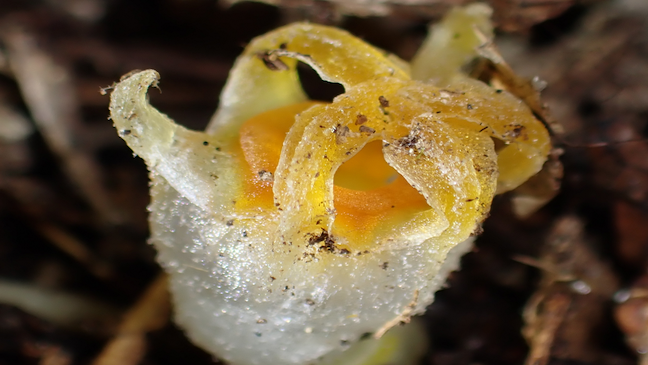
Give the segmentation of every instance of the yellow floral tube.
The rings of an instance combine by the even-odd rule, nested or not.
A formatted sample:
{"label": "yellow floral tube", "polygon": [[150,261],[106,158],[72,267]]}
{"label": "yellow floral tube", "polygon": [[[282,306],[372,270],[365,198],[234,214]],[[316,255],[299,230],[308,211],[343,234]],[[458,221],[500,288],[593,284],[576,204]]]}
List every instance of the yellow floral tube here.
{"label": "yellow floral tube", "polygon": [[[253,40],[236,63],[221,97],[220,106],[205,133],[187,130],[147,104],[146,90],[160,78],[154,70],[134,73],[117,84],[111,98],[111,116],[120,135],[151,169],[151,238],[159,252],[159,260],[171,276],[177,320],[194,342],[233,364],[310,364],[328,354],[342,351],[366,333],[375,333],[399,317],[422,313],[451,270],[457,269],[459,257],[470,248],[471,237],[488,213],[494,194],[514,189],[540,170],[551,148],[547,131],[523,103],[505,91],[497,90],[461,74],[461,66],[475,57],[478,44],[475,29],[492,30],[486,5],[474,5],[452,11],[436,29],[413,64],[411,73],[426,79],[411,79],[409,65],[338,29],[306,23],[291,24]],[[342,84],[346,91],[329,103],[308,101],[300,85],[296,69],[298,61],[308,64],[325,80]],[[446,60],[437,58],[444,51],[453,56]]]}

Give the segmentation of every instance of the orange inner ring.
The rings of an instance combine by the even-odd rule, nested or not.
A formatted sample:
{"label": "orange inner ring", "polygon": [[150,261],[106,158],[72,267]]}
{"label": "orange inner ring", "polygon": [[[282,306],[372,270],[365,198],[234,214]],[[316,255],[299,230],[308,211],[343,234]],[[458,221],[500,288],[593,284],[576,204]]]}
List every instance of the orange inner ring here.
{"label": "orange inner ring", "polygon": [[[410,186],[404,178],[396,173],[394,169],[386,163],[383,157],[381,143],[369,143],[351,159],[343,164],[336,173],[334,191],[334,205],[337,213],[334,226],[335,234],[347,237],[350,242],[371,242],[376,233],[380,230],[388,231],[390,224],[407,219],[417,212],[430,208],[423,196]],[[262,113],[252,118],[244,123],[239,132],[239,145],[245,161],[241,161],[244,173],[244,199],[237,201],[237,207],[244,209],[250,207],[260,207],[266,209],[275,209],[274,204],[271,179],[263,179],[264,172],[274,173],[277,167],[285,137],[293,123],[296,115],[320,102],[305,102]],[[353,186],[353,189],[343,186]]]}

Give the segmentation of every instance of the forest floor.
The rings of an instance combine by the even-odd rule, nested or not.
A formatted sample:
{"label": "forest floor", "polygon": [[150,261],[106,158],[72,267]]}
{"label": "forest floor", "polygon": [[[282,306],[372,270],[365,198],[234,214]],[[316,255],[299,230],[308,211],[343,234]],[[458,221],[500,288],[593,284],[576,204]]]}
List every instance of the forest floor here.
{"label": "forest floor", "polygon": [[[162,76],[162,93],[151,92],[151,104],[193,130],[203,128],[216,108],[218,96],[234,60],[251,38],[289,22],[301,20],[337,25],[408,61],[425,37],[428,22],[437,20],[449,7],[466,1],[387,1],[387,6],[334,6],[332,1],[284,0],[279,7],[245,1],[229,7],[214,0],[3,0],[0,4],[0,365],[143,364],[213,364],[219,361],[191,344],[170,319],[166,297],[160,294],[155,251],[147,243],[148,178],[145,165],[123,144],[108,119],[108,97],[99,92],[133,69],[156,69]],[[547,82],[541,97],[564,130],[555,140],[565,172],[560,193],[540,210],[523,220],[513,213],[510,195],[498,196],[474,251],[462,258],[462,271],[455,272],[423,318],[430,331],[430,350],[423,363],[436,365],[493,364],[648,364],[648,214],[648,45],[648,3],[643,0],[593,1],[557,0],[491,0],[498,29],[497,44],[503,56],[519,75]],[[302,76],[306,91],[314,98],[329,100],[337,90],[304,69]]]}

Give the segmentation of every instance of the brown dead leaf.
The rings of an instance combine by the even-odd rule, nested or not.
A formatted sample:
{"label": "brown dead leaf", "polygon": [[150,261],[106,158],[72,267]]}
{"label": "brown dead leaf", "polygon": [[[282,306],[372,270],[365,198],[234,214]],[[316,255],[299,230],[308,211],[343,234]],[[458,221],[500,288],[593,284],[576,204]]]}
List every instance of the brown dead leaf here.
{"label": "brown dead leaf", "polygon": [[531,348],[526,364],[546,364],[551,359],[570,360],[588,362],[595,362],[600,354],[598,348],[594,345],[598,328],[604,319],[612,296],[618,287],[618,279],[607,263],[597,257],[585,235],[583,222],[575,216],[565,216],[556,222],[547,240],[537,266],[543,268],[543,275],[538,289],[527,303],[524,312],[525,325],[522,331]]}
{"label": "brown dead leaf", "polygon": [[614,207],[614,218],[618,241],[616,247],[617,253],[622,261],[629,266],[639,269],[645,268],[646,262],[648,262],[648,224],[648,213],[641,209],[623,200],[618,200]]}
{"label": "brown dead leaf", "polygon": [[644,365],[648,364],[648,273],[639,279],[627,293],[627,297],[620,303],[616,307],[614,313],[615,319],[619,327],[626,336],[626,341],[631,348],[638,354],[640,365]]}
{"label": "brown dead leaf", "polygon": [[575,4],[576,0],[488,0],[495,11],[494,16],[495,22],[499,28],[506,32],[526,32],[533,26],[544,21],[555,17],[559,15]]}

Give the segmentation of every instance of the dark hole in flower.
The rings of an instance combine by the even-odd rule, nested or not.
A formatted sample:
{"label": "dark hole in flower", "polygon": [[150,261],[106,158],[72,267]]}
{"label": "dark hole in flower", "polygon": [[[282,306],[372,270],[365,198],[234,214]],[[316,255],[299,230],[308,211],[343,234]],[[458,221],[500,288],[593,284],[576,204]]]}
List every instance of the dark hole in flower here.
{"label": "dark hole in flower", "polygon": [[297,69],[302,86],[302,87],[310,99],[315,100],[331,102],[335,97],[345,92],[341,84],[327,82],[321,79],[317,73],[309,66],[299,61]]}

